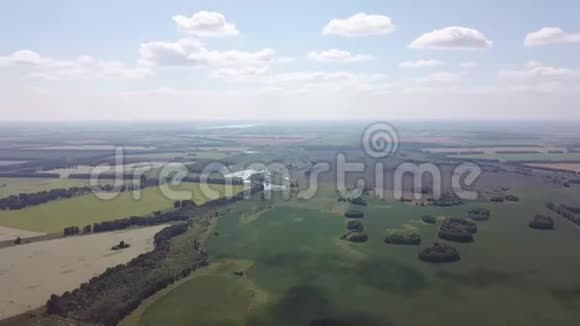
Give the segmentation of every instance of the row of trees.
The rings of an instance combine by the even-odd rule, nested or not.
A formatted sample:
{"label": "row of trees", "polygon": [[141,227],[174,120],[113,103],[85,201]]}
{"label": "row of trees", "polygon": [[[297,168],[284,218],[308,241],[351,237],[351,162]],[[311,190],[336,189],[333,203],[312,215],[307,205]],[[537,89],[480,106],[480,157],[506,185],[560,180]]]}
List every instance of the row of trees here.
{"label": "row of trees", "polygon": [[557,214],[565,218],[571,222],[579,226],[580,226],[580,216],[577,215],[580,213],[580,207],[575,207],[562,204],[563,205],[559,205],[553,202],[547,202],[546,205],[547,208],[553,211]]}
{"label": "row of trees", "polygon": [[55,189],[33,193],[22,193],[17,195],[13,195],[0,199],[0,210],[17,210],[25,208],[25,207],[43,204],[47,202],[63,198],[70,198],[77,195],[87,193],[91,191],[90,187],[87,186],[83,187],[76,187]]}
{"label": "row of trees", "polygon": [[183,264],[179,266],[169,266],[167,262],[171,246],[170,239],[187,231],[187,223],[179,223],[165,228],[155,235],[155,250],[138,256],[126,264],[122,264],[108,269],[102,274],[90,280],[71,292],[66,292],[61,296],[53,294],[47,302],[47,313],[84,322],[107,325],[115,325],[124,317],[139,306],[143,300],[178,280],[186,276],[199,267],[207,264],[207,256],[203,251],[197,250],[193,247],[187,251],[190,257],[179,261]]}

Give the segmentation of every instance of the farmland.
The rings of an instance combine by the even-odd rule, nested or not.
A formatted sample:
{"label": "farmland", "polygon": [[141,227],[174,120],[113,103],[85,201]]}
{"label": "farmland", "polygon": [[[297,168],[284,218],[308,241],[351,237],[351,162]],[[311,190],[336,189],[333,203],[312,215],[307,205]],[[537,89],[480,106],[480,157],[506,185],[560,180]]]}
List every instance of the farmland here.
{"label": "farmland", "polygon": [[[0,286],[3,290],[0,296],[0,315],[1,319],[40,307],[45,303],[47,298],[53,293],[58,294],[74,289],[81,283],[102,272],[107,268],[126,262],[140,254],[153,249],[153,235],[164,226],[156,226],[147,228],[89,235],[81,237],[72,237],[29,244],[22,246],[0,249],[0,260],[11,264],[3,264],[1,270]],[[122,240],[131,244],[130,248],[120,251],[112,252],[110,248]],[[50,282],[45,281],[50,278]]]}
{"label": "farmland", "polygon": [[421,150],[432,153],[450,154],[461,153],[467,154],[470,153],[496,154],[505,153],[519,153],[517,152],[529,153],[534,152],[539,153],[560,152],[564,152],[567,150],[563,147],[549,146],[492,146],[488,147],[443,147],[425,148]]}
{"label": "farmland", "polygon": [[[368,325],[384,325],[381,321],[388,320],[397,325],[416,325],[428,323],[435,311],[441,324],[458,324],[487,325],[501,321],[508,314],[516,323],[525,325],[570,324],[580,316],[571,304],[579,299],[554,295],[580,282],[580,277],[571,270],[580,271],[580,265],[575,258],[575,251],[569,245],[577,242],[575,227],[562,220],[554,232],[541,234],[526,227],[530,216],[543,209],[544,193],[517,186],[515,191],[525,199],[516,205],[486,204],[494,216],[489,221],[479,224],[480,229],[475,244],[456,245],[464,258],[460,263],[450,266],[433,266],[417,261],[417,248],[383,244],[384,230],[388,228],[412,228],[421,232],[427,245],[435,240],[437,227],[422,223],[417,217],[427,214],[438,216],[463,216],[469,207],[437,208],[422,208],[400,203],[385,205],[380,201],[371,200],[363,220],[370,238],[366,244],[355,244],[337,240],[344,231],[344,217],[331,211],[337,203],[331,194],[322,194],[311,202],[285,202],[265,211],[250,223],[240,223],[241,215],[221,219],[216,229],[220,236],[211,237],[208,246],[216,265],[229,267],[211,269],[186,281],[148,305],[138,318],[133,317],[131,325],[153,325],[162,320],[173,324],[284,325],[308,324],[311,320],[327,318]],[[569,193],[553,187],[547,196],[571,201],[579,192]],[[532,307],[548,307],[554,314],[530,315]],[[487,311],[495,311],[493,315],[483,319],[472,318]],[[234,276],[233,271],[244,271],[244,277]],[[200,302],[195,293],[205,293]]]}
{"label": "farmland", "polygon": [[78,186],[88,186],[88,180],[70,179],[55,179],[33,178],[0,178],[0,198],[21,193],[31,193],[61,188],[68,188]]}
{"label": "farmland", "polygon": [[[48,233],[62,232],[63,228],[72,225],[80,226],[125,217],[151,214],[154,211],[163,210],[172,207],[174,200],[167,198],[159,188],[145,188],[140,199],[133,199],[133,193],[125,192],[119,194],[116,198],[109,200],[98,199],[94,194],[89,194],[78,197],[50,202],[40,206],[36,206],[14,211],[0,211],[0,225],[24,230]],[[196,204],[200,205],[211,199],[216,199],[216,197],[208,198],[200,189],[199,184],[191,183],[184,183],[172,189],[189,193]],[[226,186],[210,185],[211,189],[221,196],[226,195]],[[233,194],[240,191],[240,187],[234,186]],[[207,195],[214,196],[212,192]]]}

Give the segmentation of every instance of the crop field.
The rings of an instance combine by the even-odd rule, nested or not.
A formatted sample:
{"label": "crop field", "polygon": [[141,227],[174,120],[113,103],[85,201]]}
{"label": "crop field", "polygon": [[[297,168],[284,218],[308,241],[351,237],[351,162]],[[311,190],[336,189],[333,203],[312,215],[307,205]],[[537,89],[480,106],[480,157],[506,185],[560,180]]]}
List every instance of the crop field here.
{"label": "crop field", "polygon": [[[6,248],[0,249],[0,261],[9,263],[3,264],[0,268],[0,286],[3,290],[0,296],[0,319],[15,315],[44,305],[52,293],[61,294],[65,291],[69,291],[79,286],[79,284],[103,272],[109,267],[124,263],[142,253],[153,249],[153,237],[155,233],[162,229],[164,225],[150,227],[81,236],[69,237]],[[111,251],[111,247],[117,244],[122,240],[129,243],[130,247],[121,251]]]}
{"label": "crop field", "polygon": [[[133,198],[133,194],[128,192],[121,193],[115,198],[111,200],[104,200],[97,198],[93,193],[77,197],[49,202],[38,206],[33,206],[18,210],[12,210],[0,211],[0,226],[4,226],[31,231],[47,233],[53,233],[62,232],[64,227],[75,225],[81,227],[88,224],[125,217],[151,214],[154,211],[162,210],[172,207],[174,200],[167,198],[158,187],[143,189],[141,198],[137,200]],[[231,188],[221,185],[208,185],[215,193],[204,194],[201,190],[199,183],[183,183],[170,189],[177,191],[184,192],[191,195],[195,203],[200,205],[211,199],[216,199],[224,195],[229,190],[233,195],[241,190],[241,186],[235,186]]]}
{"label": "crop field", "polygon": [[[371,199],[362,220],[369,237],[367,243],[350,243],[338,238],[345,232],[344,219],[333,192],[321,193],[315,200],[280,202],[250,219],[242,209],[221,219],[208,243],[208,249],[216,266],[227,264],[228,268],[209,267],[205,272],[188,280],[149,304],[139,317],[133,319],[133,325],[154,325],[161,321],[174,325],[307,325],[313,320],[332,319],[358,325],[385,325],[385,320],[394,325],[425,325],[436,317],[440,325],[498,325],[507,320],[519,325],[573,325],[579,318],[580,262],[577,258],[578,229],[563,219],[556,218],[556,230],[544,232],[530,229],[527,225],[534,213],[545,213],[544,200],[573,201],[580,193],[577,189],[545,188],[540,192],[538,188],[512,184],[512,191],[523,199],[516,203],[479,203],[447,208],[422,207],[396,202],[387,202]],[[438,226],[421,222],[419,217],[426,214],[437,216],[465,216],[468,209],[475,206],[489,208],[492,213],[491,220],[479,223],[475,243],[452,243],[460,252],[462,261],[447,265],[433,265],[417,260],[417,252],[437,239]],[[422,246],[387,245],[383,241],[386,227],[418,230],[423,236]],[[243,276],[236,276],[233,272],[243,272]]]}
{"label": "crop field", "polygon": [[488,154],[470,154],[448,155],[447,157],[451,158],[455,158],[476,160],[480,159],[491,160],[498,160],[503,162],[518,161],[522,162],[543,161],[575,161],[580,160],[580,153],[519,153],[512,154],[510,153],[492,153]]}

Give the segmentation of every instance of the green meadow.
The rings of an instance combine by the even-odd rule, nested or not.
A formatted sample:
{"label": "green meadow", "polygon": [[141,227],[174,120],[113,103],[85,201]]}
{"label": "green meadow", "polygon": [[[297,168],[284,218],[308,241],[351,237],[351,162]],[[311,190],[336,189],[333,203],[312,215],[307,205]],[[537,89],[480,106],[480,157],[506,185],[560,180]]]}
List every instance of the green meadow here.
{"label": "green meadow", "polygon": [[[270,209],[259,210],[260,202],[239,202],[232,213],[222,217],[207,244],[212,260],[209,267],[200,270],[183,283],[155,298],[131,324],[145,326],[162,324],[175,325],[309,325],[311,321],[323,319],[341,321],[346,325],[573,325],[580,319],[580,262],[578,255],[580,230],[561,218],[556,217],[556,229],[552,231],[531,230],[527,225],[534,213],[545,213],[544,204],[548,198],[573,203],[580,193],[577,188],[565,189],[546,186],[540,192],[538,187],[522,186],[511,188],[522,200],[516,203],[473,203],[459,207],[444,208],[418,207],[410,204],[369,199],[363,220],[370,239],[365,243],[350,243],[338,238],[345,231],[343,209],[333,192],[323,193],[313,200],[278,202]],[[440,265],[421,262],[417,258],[418,250],[436,241],[439,224],[431,225],[421,222],[419,217],[427,213],[437,216],[465,216],[468,209],[475,206],[490,208],[492,215],[491,220],[479,223],[475,243],[451,243],[460,251],[461,262]],[[387,245],[383,241],[386,228],[410,228],[419,230],[423,238],[422,246]],[[243,277],[233,274],[244,271]]]}
{"label": "green meadow", "polygon": [[[173,206],[174,200],[166,197],[158,187],[151,187],[142,190],[140,199],[133,198],[133,193],[123,192],[113,199],[109,200],[100,199],[93,193],[71,198],[53,201],[37,206],[32,206],[19,210],[12,210],[0,211],[0,226],[4,226],[38,232],[51,233],[63,232],[64,227],[75,225],[81,227],[88,224],[132,216],[148,215],[154,211],[167,209]],[[214,192],[206,195],[198,183],[184,183],[177,186],[172,186],[171,190],[186,192],[191,194],[194,202],[199,206],[209,200],[216,199],[225,195],[227,188],[223,185],[208,185]],[[235,194],[241,190],[241,186],[233,186],[230,193]]]}

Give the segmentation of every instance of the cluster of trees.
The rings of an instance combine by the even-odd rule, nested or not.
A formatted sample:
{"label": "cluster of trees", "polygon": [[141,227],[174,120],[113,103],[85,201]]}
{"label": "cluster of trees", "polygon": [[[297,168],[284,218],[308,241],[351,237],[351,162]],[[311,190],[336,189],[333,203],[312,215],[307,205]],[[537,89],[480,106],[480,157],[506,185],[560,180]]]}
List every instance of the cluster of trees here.
{"label": "cluster of trees", "polygon": [[530,221],[529,226],[530,228],[542,230],[550,230],[554,228],[554,222],[552,218],[548,216],[540,215],[542,214],[538,214],[534,216],[534,218]]}
{"label": "cluster of trees", "polygon": [[420,232],[409,230],[387,229],[386,234],[384,241],[385,243],[392,244],[415,245],[420,245],[422,240]]}
{"label": "cluster of trees", "polygon": [[450,241],[461,242],[473,242],[474,240],[473,234],[477,233],[477,226],[475,223],[468,221],[464,218],[450,217],[445,220],[442,224],[440,230],[438,234],[439,238]]}
{"label": "cluster of trees", "polygon": [[468,217],[474,220],[479,221],[484,221],[489,219],[491,214],[490,210],[485,208],[474,208],[468,211]]}
{"label": "cluster of trees", "polygon": [[345,212],[345,217],[350,218],[356,219],[364,217],[364,212],[354,209],[350,209]]}
{"label": "cluster of trees", "polygon": [[453,193],[448,192],[443,194],[442,194],[439,199],[433,199],[431,203],[434,206],[445,207],[462,205],[463,201],[457,196]]}
{"label": "cluster of trees", "polygon": [[102,274],[93,278],[71,292],[67,291],[61,296],[53,294],[47,302],[47,313],[88,323],[107,325],[115,325],[124,317],[139,306],[143,300],[178,280],[186,276],[199,267],[207,264],[207,258],[206,254],[193,248],[188,251],[189,258],[180,261],[179,266],[169,266],[168,260],[171,246],[170,239],[186,231],[188,226],[185,222],[164,228],[155,237],[155,250],[138,256],[126,264],[122,264],[108,269]]}
{"label": "cluster of trees", "polygon": [[80,233],[80,231],[79,227],[75,226],[71,226],[69,227],[65,227],[64,230],[64,235],[75,235]]}
{"label": "cluster of trees", "polygon": [[91,191],[90,187],[86,186],[84,187],[76,187],[56,189],[27,194],[25,193],[10,196],[0,199],[0,210],[17,210],[25,208],[25,207],[43,204],[47,202],[63,198],[70,198],[74,196],[87,193]]}
{"label": "cluster of trees", "polygon": [[338,196],[340,197],[336,200],[339,202],[349,202],[356,205],[363,206],[367,206],[367,205],[366,201],[362,198],[360,197],[352,198],[345,198],[341,196]]}
{"label": "cluster of trees", "polygon": [[552,202],[547,202],[546,205],[547,208],[553,211],[557,214],[565,218],[571,222],[579,226],[580,226],[580,216],[577,215],[580,214],[580,207],[575,207],[567,205],[561,204],[563,205],[559,205]]}
{"label": "cluster of trees", "polygon": [[459,253],[456,248],[439,242],[435,242],[433,246],[426,248],[419,252],[418,257],[421,260],[428,262],[436,263],[453,262],[459,261],[461,259]]}

